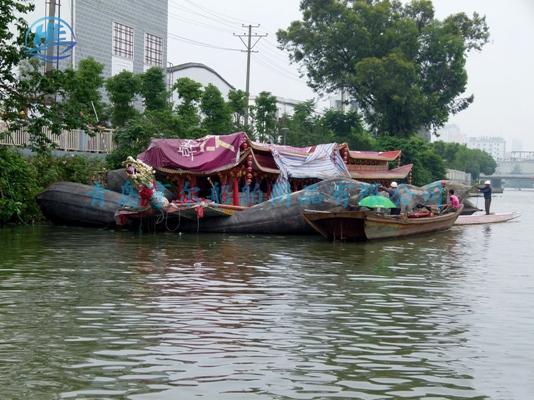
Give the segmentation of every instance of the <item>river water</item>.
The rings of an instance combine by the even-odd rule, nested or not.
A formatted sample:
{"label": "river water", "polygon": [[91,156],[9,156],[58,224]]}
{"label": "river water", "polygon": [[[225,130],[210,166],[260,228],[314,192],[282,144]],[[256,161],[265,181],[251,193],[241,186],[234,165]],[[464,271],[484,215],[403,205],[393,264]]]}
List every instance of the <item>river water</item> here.
{"label": "river water", "polygon": [[534,399],[534,217],[532,211],[534,192],[507,192],[493,201],[495,210],[522,210],[520,221],[488,226],[454,227],[448,232],[397,241],[333,244],[314,236],[298,237],[239,235],[150,234],[45,226],[0,229],[0,399],[421,399]]}

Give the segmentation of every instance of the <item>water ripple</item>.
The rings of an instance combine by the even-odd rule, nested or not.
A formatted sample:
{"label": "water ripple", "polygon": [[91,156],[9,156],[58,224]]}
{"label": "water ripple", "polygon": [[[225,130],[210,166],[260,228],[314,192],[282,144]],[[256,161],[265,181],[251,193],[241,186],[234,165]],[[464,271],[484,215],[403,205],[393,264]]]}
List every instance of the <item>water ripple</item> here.
{"label": "water ripple", "polygon": [[[224,235],[139,235],[127,232],[49,227],[23,227],[0,230],[0,380],[0,398],[73,399],[133,399],[137,400],[185,398],[228,399],[395,399],[423,398],[472,399],[521,399],[534,397],[534,355],[531,350],[534,334],[534,275],[530,245],[533,218],[527,213],[518,224],[457,228],[441,234],[393,242],[348,244],[323,242],[319,237],[300,238]],[[510,198],[518,204],[528,201],[522,193]]]}

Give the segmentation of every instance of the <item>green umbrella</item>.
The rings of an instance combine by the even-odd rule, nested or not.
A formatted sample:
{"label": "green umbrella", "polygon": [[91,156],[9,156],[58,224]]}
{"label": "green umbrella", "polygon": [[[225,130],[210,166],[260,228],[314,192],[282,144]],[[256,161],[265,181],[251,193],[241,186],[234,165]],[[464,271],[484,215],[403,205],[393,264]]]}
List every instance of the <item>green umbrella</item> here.
{"label": "green umbrella", "polygon": [[369,196],[364,198],[359,202],[359,206],[361,206],[369,208],[394,208],[398,207],[388,198],[383,196],[376,195],[374,196]]}

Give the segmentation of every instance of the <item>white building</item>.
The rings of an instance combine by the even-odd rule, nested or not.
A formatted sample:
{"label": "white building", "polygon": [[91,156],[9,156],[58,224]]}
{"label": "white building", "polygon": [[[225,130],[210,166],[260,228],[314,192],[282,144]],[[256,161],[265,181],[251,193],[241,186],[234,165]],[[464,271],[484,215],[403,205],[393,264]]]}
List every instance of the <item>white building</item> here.
{"label": "white building", "polygon": [[[169,87],[171,87],[181,78],[187,77],[205,86],[212,84],[218,88],[225,99],[228,99],[228,94],[231,90],[236,88],[213,69],[204,64],[191,62],[185,64],[175,65],[167,68],[167,75]],[[179,101],[177,93],[175,91],[172,96],[172,100],[175,105]]]}
{"label": "white building", "polygon": [[506,142],[503,138],[499,137],[470,137],[468,140],[467,147],[473,149],[477,149],[482,150],[486,152],[492,156],[496,161],[500,161],[505,159],[506,151]]}
{"label": "white building", "polygon": [[[228,100],[228,95],[231,90],[236,88],[213,69],[204,64],[200,63],[189,62],[184,64],[176,65],[167,68],[167,78],[169,88],[173,86],[178,79],[186,77],[198,82],[204,86],[212,84],[218,88],[225,99]],[[278,116],[280,117],[285,114],[289,115],[293,114],[294,107],[299,101],[291,99],[275,96],[277,100]],[[175,104],[179,103],[179,99],[177,93],[173,92],[171,101]],[[254,104],[255,96],[250,96],[250,105]]]}

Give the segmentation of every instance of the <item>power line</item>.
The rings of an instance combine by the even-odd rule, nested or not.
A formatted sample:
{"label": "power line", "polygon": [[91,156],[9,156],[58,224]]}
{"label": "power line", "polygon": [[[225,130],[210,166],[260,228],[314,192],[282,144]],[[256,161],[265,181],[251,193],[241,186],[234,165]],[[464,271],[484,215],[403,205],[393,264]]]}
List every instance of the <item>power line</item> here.
{"label": "power line", "polygon": [[278,52],[274,51],[270,48],[265,46],[262,47],[262,52],[263,52],[277,59],[278,61],[287,65],[291,64],[290,63],[289,55],[287,53],[279,51]]}
{"label": "power line", "polygon": [[242,52],[242,49],[224,47],[215,45],[208,43],[198,41],[172,33],[168,33],[169,37],[170,37],[183,42],[193,45],[215,49],[229,51],[235,51]]}
{"label": "power line", "polygon": [[237,24],[235,23],[229,23],[224,21],[219,18],[204,14],[196,11],[184,6],[185,5],[177,6],[175,5],[179,10],[198,16],[205,19],[213,21],[230,28],[235,29]]}
{"label": "power line", "polygon": [[301,79],[295,75],[281,68],[268,59],[261,55],[258,56],[260,57],[256,60],[261,64],[268,68],[287,79],[289,79],[298,82],[302,84],[306,83]]}
{"label": "power line", "polygon": [[293,76],[296,78],[300,78],[299,74],[292,70],[287,67],[289,66],[285,64],[281,64],[278,60],[273,59],[269,54],[263,53],[259,55],[272,64],[276,67],[288,74]]}
{"label": "power line", "polygon": [[180,15],[170,12],[169,11],[169,15],[174,19],[172,20],[177,20],[195,26],[200,26],[219,31],[228,33],[232,33],[235,29],[230,29],[225,27],[213,25],[208,23],[197,20],[190,18],[184,17]]}
{"label": "power line", "polygon": [[245,20],[241,20],[232,16],[223,13],[219,11],[213,10],[210,9],[204,6],[197,4],[190,0],[184,0],[188,3],[197,8],[202,10],[207,13],[223,20],[227,21],[231,23],[237,23],[242,24],[246,22]]}

